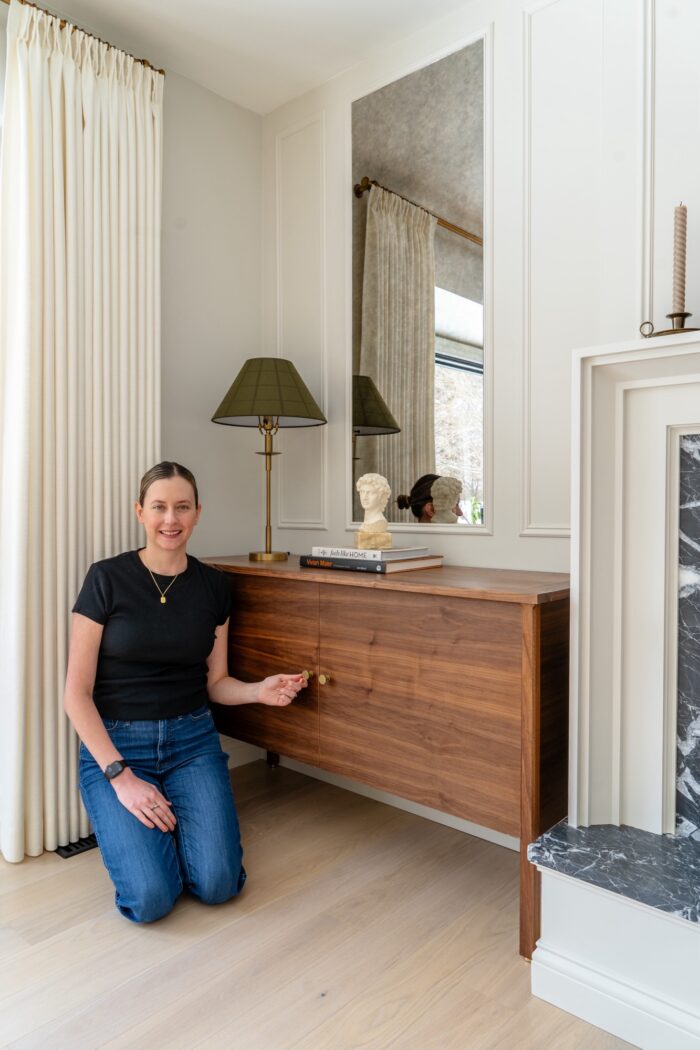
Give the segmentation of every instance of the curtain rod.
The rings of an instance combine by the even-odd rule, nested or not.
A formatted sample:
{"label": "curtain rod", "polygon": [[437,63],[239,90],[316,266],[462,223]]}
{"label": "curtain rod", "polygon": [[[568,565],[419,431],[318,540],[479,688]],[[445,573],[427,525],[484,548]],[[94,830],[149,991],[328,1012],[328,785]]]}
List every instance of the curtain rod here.
{"label": "curtain rod", "polygon": [[371,186],[376,186],[399,197],[408,203],[420,208],[436,218],[437,225],[457,234],[478,245],[483,247],[483,238],[460,227],[437,215],[433,212],[417,204],[409,199],[382,185],[378,182],[365,176],[360,183],[354,185],[354,193],[357,198],[361,198],[365,192],[370,190]]}
{"label": "curtain rod", "polygon": [[[17,0],[24,5],[32,7],[51,17],[59,19],[60,28],[62,29],[67,25],[71,25],[72,31],[79,29],[86,36],[110,47],[115,47],[100,37],[83,29],[56,15],[52,12],[32,2],[32,0]],[[136,57],[125,51],[121,48],[114,48],[133,58],[138,64],[142,64],[153,71],[165,76],[165,70],[156,68],[146,59]],[[8,7],[12,0],[2,0]]]}

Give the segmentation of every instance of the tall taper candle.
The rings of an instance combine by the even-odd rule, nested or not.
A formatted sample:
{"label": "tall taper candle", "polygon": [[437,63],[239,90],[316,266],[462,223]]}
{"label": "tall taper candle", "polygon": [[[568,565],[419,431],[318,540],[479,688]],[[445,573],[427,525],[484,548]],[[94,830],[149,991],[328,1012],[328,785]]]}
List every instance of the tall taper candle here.
{"label": "tall taper candle", "polygon": [[685,311],[686,263],[686,241],[687,219],[687,207],[682,204],[674,208],[674,239],[673,262],[673,298],[672,313],[681,313]]}

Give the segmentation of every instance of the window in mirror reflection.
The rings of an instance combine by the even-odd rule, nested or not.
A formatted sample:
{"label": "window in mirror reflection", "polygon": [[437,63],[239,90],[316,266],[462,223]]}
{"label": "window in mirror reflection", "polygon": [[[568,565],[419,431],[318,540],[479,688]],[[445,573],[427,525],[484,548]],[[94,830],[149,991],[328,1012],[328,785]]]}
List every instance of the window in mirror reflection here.
{"label": "window in mirror reflection", "polygon": [[458,523],[478,525],[483,524],[483,305],[436,286],[435,293],[435,457],[437,475],[460,478],[463,486],[460,504],[462,515]]}
{"label": "window in mirror reflection", "polygon": [[353,306],[352,375],[370,378],[397,425],[390,430],[354,426],[352,486],[354,520],[363,518],[353,483],[362,473],[375,472],[387,477],[393,493],[385,515],[391,523],[417,524],[412,511],[396,505],[396,496],[409,493],[419,478],[429,474],[454,477],[463,483],[459,525],[483,525],[484,431],[483,270],[483,42],[478,41],[352,102],[352,187],[371,182],[353,201]]}

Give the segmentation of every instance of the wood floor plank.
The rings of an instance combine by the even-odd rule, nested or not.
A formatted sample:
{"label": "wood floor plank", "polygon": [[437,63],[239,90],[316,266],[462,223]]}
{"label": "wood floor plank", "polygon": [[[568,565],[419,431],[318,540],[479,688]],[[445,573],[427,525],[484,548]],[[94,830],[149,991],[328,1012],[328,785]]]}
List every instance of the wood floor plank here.
{"label": "wood floor plank", "polygon": [[[342,864],[314,881],[312,893],[307,890],[277,900],[275,908],[257,912],[250,922],[236,927],[236,944],[210,939],[195,958],[191,953],[178,961],[182,970],[181,995],[159,994],[159,1011],[154,1011],[147,987],[145,1021],[108,1044],[110,1048],[147,1045],[155,1039],[165,1039],[169,1047],[194,1047],[190,1029],[188,1042],[181,1034],[188,1029],[188,1018],[194,1015],[202,1018],[196,1039],[210,1045],[215,1032],[235,1017],[238,1045],[246,1046],[247,1033],[243,1024],[244,1014],[254,1029],[263,1024],[271,987],[280,990],[336,951],[341,956],[356,930],[358,912],[362,914],[364,898],[370,899],[376,915],[380,915],[394,887],[398,900],[411,889],[407,884],[407,865],[401,861],[416,852],[409,828],[398,828],[391,834],[382,833],[364,852],[368,867],[373,873],[373,885],[357,882],[357,872]],[[424,852],[425,870],[436,870],[442,855],[435,842],[426,844]],[[373,912],[370,907],[367,917],[371,921]]]}
{"label": "wood floor plank", "polygon": [[626,1045],[529,995],[530,968],[518,955],[518,857],[510,851],[293,772],[257,762],[235,771],[234,778],[250,880],[239,900],[212,909],[184,898],[168,918],[145,928],[130,924],[115,912],[111,887],[96,851],[63,861],[51,856],[0,868],[0,1046],[17,1050],[219,1050],[341,1050],[360,1047],[381,1050],[541,1050],[613,1050]]}
{"label": "wood floor plank", "polygon": [[[123,1026],[139,1008],[152,1014],[154,998],[178,1001],[191,984],[191,970],[207,983],[211,974],[228,976],[228,967],[221,962],[221,951],[232,953],[228,964],[244,964],[259,940],[264,945],[267,923],[270,938],[277,938],[294,906],[295,895],[306,895],[308,910],[313,911],[314,901],[308,885],[330,864],[343,868],[348,850],[358,852],[358,840],[377,835],[384,841],[388,824],[407,825],[406,815],[386,807],[377,807],[358,796],[348,796],[342,815],[335,803],[328,810],[336,815],[334,826],[319,825],[319,807],[315,804],[304,834],[300,834],[301,817],[287,825],[288,840],[276,841],[273,849],[265,838],[252,851],[251,872],[258,871],[240,899],[216,908],[208,908],[191,899],[182,900],[169,918],[147,927],[134,926],[118,916],[111,905],[104,925],[114,927],[114,943],[108,950],[103,942],[82,962],[83,973],[89,972],[90,982],[74,982],[72,972],[59,968],[57,956],[50,962],[25,952],[23,973],[7,974],[7,991],[16,993],[0,1003],[0,1021],[5,1010],[14,1015],[14,1022],[7,1025],[15,1040],[22,1037],[16,1026],[24,1022],[39,1030],[36,1041],[18,1042],[17,1046],[65,1047],[69,1032],[72,1050],[83,1045],[75,1034],[77,1019],[99,1007],[105,1024],[111,1009],[117,1025]],[[389,841],[383,848],[387,864],[400,864],[400,850],[392,850]],[[264,911],[265,923],[256,920],[239,930],[239,923]],[[33,1012],[27,1008],[41,986],[41,995]],[[312,853],[303,846],[313,838],[319,845]],[[41,983],[32,974],[33,964],[38,963]],[[115,992],[121,986],[123,1003]],[[270,810],[271,821],[279,810]]]}

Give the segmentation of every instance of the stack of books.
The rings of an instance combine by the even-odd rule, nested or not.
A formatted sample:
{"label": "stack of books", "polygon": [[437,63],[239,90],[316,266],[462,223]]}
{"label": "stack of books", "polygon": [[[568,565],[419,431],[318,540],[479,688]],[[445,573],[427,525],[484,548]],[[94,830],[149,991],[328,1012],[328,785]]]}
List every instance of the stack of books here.
{"label": "stack of books", "polygon": [[443,555],[430,554],[427,547],[397,547],[372,550],[339,547],[313,546],[310,555],[300,555],[300,566],[317,569],[337,569],[384,574],[403,571],[440,567],[443,562]]}

